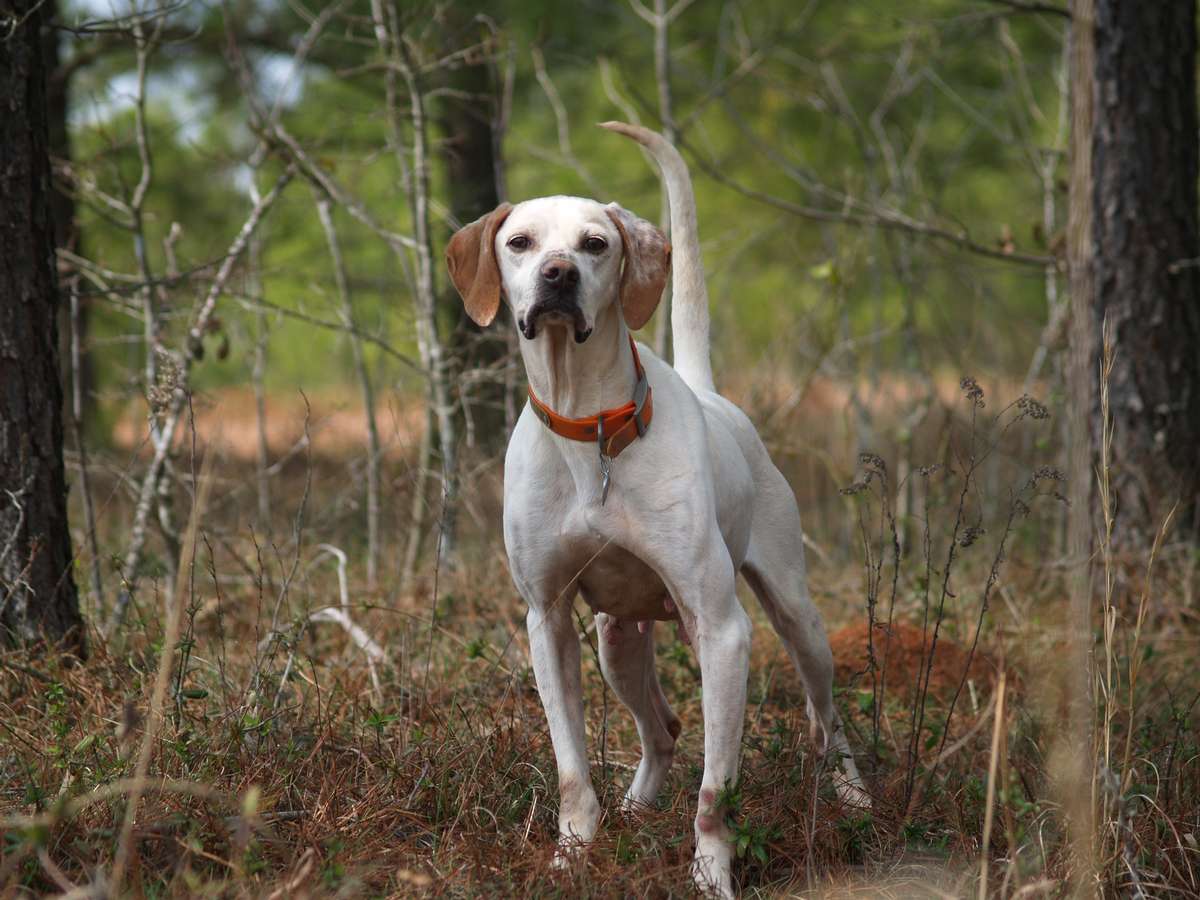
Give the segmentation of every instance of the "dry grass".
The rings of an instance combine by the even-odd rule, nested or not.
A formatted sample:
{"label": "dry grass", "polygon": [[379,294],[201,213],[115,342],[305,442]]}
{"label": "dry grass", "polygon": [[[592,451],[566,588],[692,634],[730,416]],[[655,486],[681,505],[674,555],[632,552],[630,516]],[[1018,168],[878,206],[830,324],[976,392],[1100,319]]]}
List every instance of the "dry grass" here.
{"label": "dry grass", "polygon": [[[471,481],[465,571],[424,575],[410,590],[368,592],[357,556],[362,540],[345,462],[304,465],[302,457],[275,482],[276,523],[260,535],[245,521],[244,464],[214,459],[212,499],[199,523],[195,571],[183,567],[179,639],[163,643],[170,625],[159,582],[145,577],[121,644],[94,639],[87,664],[9,654],[0,659],[0,821],[5,831],[0,897],[109,890],[127,804],[139,793],[121,892],[131,896],[689,896],[692,822],[702,760],[700,685],[692,652],[660,629],[661,680],[685,728],[660,808],[628,820],[616,808],[639,754],[632,721],[606,690],[583,632],[589,746],[605,816],[597,841],[574,871],[551,873],[556,807],[555,766],[526,654],[522,605],[509,583],[496,530],[498,472],[483,465]],[[855,507],[843,499],[838,522],[807,519],[820,552],[810,555],[811,579],[839,655],[839,701],[876,802],[871,814],[841,809],[809,742],[799,681],[749,593],[745,599],[756,624],[741,783],[729,797],[741,849],[734,874],[746,896],[962,896],[979,892],[980,855],[987,855],[990,896],[1063,896],[1074,879],[1049,753],[1064,720],[1065,573],[1053,555],[1056,510],[1017,522],[972,655],[980,600],[994,567],[999,526],[959,549],[934,658],[926,576],[914,521],[900,522],[911,547],[896,575],[891,634],[876,627],[874,673],[866,663],[867,608]],[[1113,565],[1110,647],[1112,695],[1101,721],[1114,748],[1099,811],[1101,856],[1091,887],[1102,894],[1197,894],[1200,784],[1194,559],[1168,541],[1160,548],[1152,586],[1144,564]],[[347,612],[387,653],[376,663],[335,624],[311,621],[313,611],[342,603],[335,558],[317,548],[330,540],[348,551]],[[867,507],[869,563],[883,561],[875,620],[884,624],[891,579],[890,540]],[[932,522],[930,541],[943,549],[955,512],[935,491],[916,498]],[[153,684],[164,667],[169,678],[161,722],[149,710]],[[980,516],[1003,523],[1007,496],[978,501]],[[407,510],[402,467],[397,465],[389,507]],[[1017,465],[1028,442],[998,449],[996,466]],[[119,533],[123,499],[108,505],[106,533]],[[1000,722],[993,691],[1001,668],[1008,684]],[[918,439],[931,453],[954,442],[927,433]],[[981,846],[990,792],[995,798],[989,845]],[[135,777],[141,747],[148,751],[146,778]],[[775,428],[801,427],[803,408]],[[304,520],[296,520],[306,482],[310,491]],[[914,710],[924,697],[924,713],[914,739]],[[935,553],[935,585],[944,564]]]}

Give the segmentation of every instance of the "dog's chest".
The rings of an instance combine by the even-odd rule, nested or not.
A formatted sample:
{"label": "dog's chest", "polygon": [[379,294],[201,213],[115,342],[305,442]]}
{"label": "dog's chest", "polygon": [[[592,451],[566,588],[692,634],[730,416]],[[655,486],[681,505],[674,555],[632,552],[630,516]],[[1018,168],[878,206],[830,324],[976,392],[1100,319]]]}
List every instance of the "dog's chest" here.
{"label": "dog's chest", "polygon": [[674,618],[665,602],[669,595],[665,586],[657,574],[637,557],[623,548],[610,544],[598,552],[583,569],[578,579],[580,594],[593,610],[621,618],[645,620],[652,619],[664,620]]}

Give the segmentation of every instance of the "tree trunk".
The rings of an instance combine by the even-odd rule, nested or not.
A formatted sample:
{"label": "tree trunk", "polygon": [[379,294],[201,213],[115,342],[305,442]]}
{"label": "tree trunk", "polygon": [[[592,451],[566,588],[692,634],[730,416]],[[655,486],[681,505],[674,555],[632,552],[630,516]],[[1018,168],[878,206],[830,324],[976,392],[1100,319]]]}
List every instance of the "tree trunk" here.
{"label": "tree trunk", "polygon": [[[62,64],[60,31],[54,27],[44,27],[42,36],[47,77],[47,96],[48,144],[52,164],[59,173],[69,167],[72,159],[68,118],[70,107],[70,85],[73,68]],[[91,397],[94,384],[94,373],[88,338],[91,307],[90,300],[85,296],[78,298],[73,338],[78,344],[77,364],[72,366],[69,342],[64,337],[72,331],[68,326],[68,311],[64,309],[60,318],[60,334],[63,338],[59,356],[63,365],[63,382],[78,380],[80,396]],[[75,200],[71,187],[55,178],[52,182],[52,211],[57,247],[68,249],[83,256]],[[49,0],[42,6],[42,20],[47,26],[56,25],[60,20],[59,3]],[[87,410],[91,404],[85,404],[83,410]]]}
{"label": "tree trunk", "polygon": [[329,198],[320,193],[316,200],[319,220],[326,235],[339,303],[340,316],[347,331],[362,398],[367,428],[368,457],[366,470],[367,578],[368,589],[375,590],[379,569],[380,545],[380,499],[382,454],[377,423],[374,392],[353,302],[351,289]]}
{"label": "tree trunk", "polygon": [[[1115,541],[1125,549],[1147,545],[1174,504],[1180,503],[1177,520],[1195,538],[1200,512],[1200,278],[1197,180],[1200,170],[1197,129],[1195,0],[1097,0],[1095,12],[1095,111],[1092,133],[1093,172],[1094,328],[1107,319],[1115,337],[1116,354],[1109,385],[1114,430],[1110,476],[1116,511]],[[1093,402],[1093,443],[1099,436],[1098,412]]]}
{"label": "tree trunk", "polygon": [[1092,771],[1094,756],[1092,728],[1095,708],[1092,693],[1094,634],[1092,567],[1095,480],[1091,410],[1099,407],[1096,386],[1100,363],[1099,345],[1093,319],[1092,209],[1091,204],[1094,81],[1093,0],[1072,0],[1069,55],[1070,101],[1071,112],[1069,194],[1067,216],[1067,254],[1069,289],[1069,350],[1066,369],[1069,500],[1067,536],[1069,567],[1067,573],[1071,604],[1068,663],[1063,667],[1062,685],[1069,710],[1069,727],[1062,736],[1062,803],[1071,844],[1073,883],[1070,896],[1083,897],[1094,882]]}
{"label": "tree trunk", "polygon": [[[441,105],[438,121],[443,138],[440,147],[447,177],[446,181],[451,217],[459,224],[469,223],[493,210],[501,201],[498,130],[500,98],[489,60],[481,54],[449,72],[446,84],[451,90]],[[466,428],[468,443],[495,454],[507,445],[506,411],[508,389],[502,364],[508,353],[512,324],[506,305],[489,328],[482,329],[470,320],[456,291],[448,284],[437,300],[442,311],[438,318],[449,325],[449,354],[459,374],[494,369],[492,378],[474,378],[460,386],[470,418]],[[467,44],[477,39],[469,29],[460,39]]]}
{"label": "tree trunk", "polygon": [[6,5],[6,17],[19,23],[0,49],[0,144],[6,156],[0,170],[0,354],[0,643],[63,642],[77,652],[84,651],[84,631],[73,577],[63,458],[62,390],[59,378],[55,241],[50,174],[44,46],[40,34],[43,12],[38,0],[20,0]]}

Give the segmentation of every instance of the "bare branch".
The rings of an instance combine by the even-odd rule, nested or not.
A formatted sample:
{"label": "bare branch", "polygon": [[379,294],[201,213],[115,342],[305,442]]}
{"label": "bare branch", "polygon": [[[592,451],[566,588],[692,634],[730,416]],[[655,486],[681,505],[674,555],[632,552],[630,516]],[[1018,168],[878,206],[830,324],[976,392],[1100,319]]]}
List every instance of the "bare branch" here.
{"label": "bare branch", "polygon": [[186,338],[184,352],[180,354],[178,375],[161,429],[154,441],[154,455],[140,487],[122,572],[125,582],[106,629],[110,638],[120,628],[136,583],[146,536],[146,527],[151,506],[157,494],[159,480],[189,393],[188,380],[193,362],[202,351],[202,338],[210,323],[217,301],[233,271],[235,263],[245,250],[250,238],[268,211],[294,176],[294,171],[290,166],[279,178],[269,192],[255,205],[230,247],[198,311]]}
{"label": "bare branch", "polygon": [[[351,333],[351,345],[356,372],[359,380],[368,432],[367,491],[367,587],[372,590],[376,587],[380,550],[379,542],[380,488],[380,464],[382,455],[376,418],[374,394],[361,339]],[[322,194],[317,199],[318,216],[325,235],[331,258],[340,308],[340,314],[348,331],[357,331],[355,314],[344,260],[328,197]]]}
{"label": "bare branch", "polygon": [[982,2],[989,3],[1006,7],[1015,12],[1040,13],[1049,14],[1071,19],[1072,15],[1068,8],[1054,4],[1042,2],[1035,0],[982,0]]}
{"label": "bare branch", "polygon": [[642,124],[641,117],[637,110],[628,99],[621,95],[613,79],[613,67],[611,61],[608,57],[600,57],[599,64],[602,86],[606,96],[609,100],[621,113],[625,121],[638,125]]}
{"label": "bare branch", "polygon": [[231,245],[200,307],[188,336],[188,348],[191,352],[185,356],[185,372],[190,369],[191,361],[202,344],[202,336],[206,332],[218,299],[223,291],[237,261],[245,250],[250,238],[268,211],[294,176],[294,170],[290,165],[278,178],[272,188],[253,208]]}
{"label": "bare branch", "polygon": [[657,15],[643,5],[639,0],[629,0],[631,7],[636,14],[646,22],[652,26],[656,24]]}
{"label": "bare branch", "polygon": [[912,233],[949,244],[963,250],[986,257],[1023,265],[1044,266],[1058,264],[1054,257],[1014,251],[1010,252],[978,243],[965,229],[956,231],[912,218],[898,211],[882,207],[867,207],[851,197],[845,196],[846,205],[859,211],[823,209],[795,203],[749,188],[730,177],[717,165],[700,156],[693,154],[698,166],[715,180],[748,198],[800,217],[822,222],[863,226],[875,226]]}
{"label": "bare branch", "polygon": [[115,15],[102,19],[91,20],[75,25],[68,25],[56,20],[46,27],[72,34],[79,37],[101,35],[129,36],[134,34],[137,27],[153,23],[161,23],[174,13],[184,10],[188,5],[187,1],[159,6],[155,9],[142,11],[135,8],[129,15]]}
{"label": "bare branch", "polygon": [[1051,309],[1050,318],[1043,329],[1023,382],[1022,391],[1025,395],[1031,393],[1051,349],[1062,341],[1065,336],[1070,303],[1064,300],[1059,302]]}
{"label": "bare branch", "polygon": [[568,114],[555,85],[545,66],[545,59],[539,47],[532,47],[531,54],[537,79],[550,105],[556,120],[559,150],[564,162],[570,167],[583,179],[593,196],[601,196],[604,192],[591,174],[575,155],[570,142],[570,128]]}
{"label": "bare branch", "polygon": [[330,321],[309,314],[272,303],[260,297],[253,297],[227,292],[236,299],[243,308],[252,311],[269,310],[310,325],[351,335],[375,346],[388,356],[400,362],[422,376],[428,375],[418,362],[377,336],[363,330],[354,325]]}
{"label": "bare branch", "polygon": [[386,242],[396,251],[415,248],[415,243],[412,238],[391,231],[378,223],[361,202],[347,192],[310,156],[293,136],[281,125],[277,123],[271,126],[271,132],[287,149],[305,176],[329,195],[334,202],[346,209],[350,215]]}
{"label": "bare branch", "polygon": [[676,19],[691,6],[696,0],[678,0],[665,14],[664,17],[668,25]]}
{"label": "bare branch", "polygon": [[100,554],[96,533],[96,518],[92,498],[88,453],[83,434],[83,377],[80,332],[81,321],[79,297],[79,276],[71,279],[69,295],[69,308],[71,379],[71,423],[79,460],[80,484],[83,506],[85,529],[85,538],[91,555],[90,568],[91,584],[96,615],[102,618],[106,614],[101,573]]}
{"label": "bare branch", "polygon": [[[453,569],[457,564],[457,547],[455,517],[458,490],[457,433],[450,382],[450,365],[443,348],[437,326],[432,236],[429,227],[429,166],[427,156],[427,121],[421,85],[409,51],[393,32],[390,38],[390,46],[404,79],[408,94],[412,136],[412,179],[409,193],[416,239],[415,250],[417,265],[417,334],[423,360],[429,373],[429,395],[433,414],[436,418],[442,470],[443,496],[443,516],[440,524],[437,565]],[[373,10],[380,6],[379,0],[373,0]],[[389,114],[396,116],[394,107]]]}

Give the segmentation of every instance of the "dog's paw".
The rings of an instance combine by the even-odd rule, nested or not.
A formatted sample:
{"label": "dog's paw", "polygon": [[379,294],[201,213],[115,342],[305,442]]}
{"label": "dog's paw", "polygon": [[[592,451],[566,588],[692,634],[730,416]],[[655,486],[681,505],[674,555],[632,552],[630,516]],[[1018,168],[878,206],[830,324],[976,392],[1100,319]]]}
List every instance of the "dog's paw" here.
{"label": "dog's paw", "polygon": [[851,780],[838,771],[834,777],[836,790],[840,801],[846,807],[862,811],[869,811],[872,807],[872,800],[860,783]]}
{"label": "dog's paw", "polygon": [[585,858],[586,845],[580,838],[573,836],[560,838],[550,867],[557,872],[572,869]]}
{"label": "dog's paw", "polygon": [[721,900],[734,900],[735,895],[733,890],[728,851],[711,855],[705,854],[698,850],[692,865],[692,875],[694,883],[701,896]]}
{"label": "dog's paw", "polygon": [[657,790],[654,795],[649,796],[635,790],[636,782],[623,796],[620,806],[621,814],[627,818],[638,819],[657,808]]}
{"label": "dog's paw", "polygon": [[620,811],[624,816],[632,818],[638,817],[641,813],[649,808],[649,805],[634,796],[631,790],[626,792],[622,799],[620,806]]}

